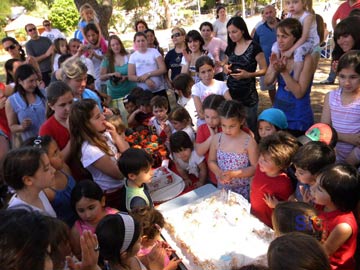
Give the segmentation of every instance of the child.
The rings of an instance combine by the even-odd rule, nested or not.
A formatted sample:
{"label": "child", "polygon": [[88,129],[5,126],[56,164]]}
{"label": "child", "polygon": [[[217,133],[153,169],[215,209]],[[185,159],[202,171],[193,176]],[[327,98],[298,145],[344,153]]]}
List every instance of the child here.
{"label": "child", "polygon": [[319,218],[322,220],[323,236],[325,251],[329,258],[332,269],[355,269],[355,261],[354,256],[356,248],[356,243],[358,228],[353,212],[358,202],[360,188],[359,175],[355,168],[349,165],[343,164],[333,164],[322,169],[316,180],[316,185],[312,190],[314,198],[314,202],[322,208],[319,212]]}
{"label": "child", "polygon": [[104,265],[103,269],[113,269],[124,270],[129,269],[136,270],[147,269],[136,256],[140,249],[141,233],[141,224],[135,220],[129,215],[124,213],[120,213],[115,215],[109,215],[102,219],[96,229],[96,234],[98,238],[100,255],[99,262],[103,263]]}
{"label": "child", "polygon": [[74,96],[70,87],[67,83],[60,81],[52,82],[47,88],[47,111],[46,113],[47,119],[41,126],[39,132],[40,136],[48,135],[52,137],[56,142],[58,146],[61,151],[64,160],[67,160],[70,154],[70,146],[69,117],[71,106],[74,100]]}
{"label": "child", "polygon": [[53,66],[53,72],[59,69],[60,67],[59,63],[58,62],[59,58],[61,55],[65,55],[69,53],[69,48],[67,42],[68,41],[64,38],[58,38],[54,40],[54,44],[55,50],[54,48]]}
{"label": "child", "polygon": [[297,150],[298,146],[296,138],[285,132],[282,131],[266,137],[260,142],[260,154],[258,163],[255,174],[252,180],[250,196],[251,208],[251,213],[268,226],[272,228],[271,216],[274,208],[278,201],[286,201],[293,192],[293,189],[291,181],[284,171],[291,164],[291,159]]}
{"label": "child", "polygon": [[136,209],[131,212],[131,216],[142,225],[141,247],[137,255],[137,256],[150,270],[149,260],[152,256],[146,256],[156,247],[161,247],[165,249],[166,253],[164,257],[164,262],[165,270],[176,269],[181,260],[174,258],[170,260],[169,257],[169,253],[171,254],[173,250],[169,246],[167,243],[162,240],[161,235],[161,231],[165,224],[164,216],[157,209],[146,206],[145,207]]}
{"label": "child", "polygon": [[272,216],[272,223],[275,234],[277,237],[288,233],[298,231],[316,237],[320,242],[321,238],[321,222],[317,215],[317,212],[315,208],[309,204],[304,202],[295,202],[287,201],[285,202],[278,203],[274,209]]}
{"label": "child", "polygon": [[121,188],[124,184],[124,177],[117,166],[117,160],[120,154],[130,147],[123,137],[117,134],[115,127],[105,120],[105,116],[101,112],[96,102],[92,99],[84,99],[74,103],[71,109],[69,118],[69,122],[71,137],[71,156],[77,163],[81,162],[82,166],[90,172],[94,180],[101,188],[105,192],[106,202],[107,205],[118,209],[120,206]]}
{"label": "child", "polygon": [[153,116],[152,112],[152,108],[150,104],[151,99],[154,95],[149,91],[143,91],[141,95],[137,97],[136,101],[136,105],[138,108],[129,115],[128,119],[128,123],[129,127],[134,129],[136,129],[134,130],[147,128],[149,123],[150,118]]}
{"label": "child", "polygon": [[[299,77],[304,65],[304,56],[309,53],[312,53],[317,46],[319,46],[320,41],[319,36],[317,32],[317,26],[314,12],[312,8],[312,0],[288,0],[286,2],[288,13],[287,18],[294,18],[299,20],[302,26],[302,34],[299,40],[287,51],[285,56],[289,57],[294,53],[294,80],[298,81]],[[279,49],[278,44],[276,41],[272,47],[272,52],[279,56]]]}
{"label": "child", "polygon": [[12,133],[21,133],[21,137],[23,141],[31,137],[38,135],[39,129],[45,120],[45,109],[46,105],[45,90],[41,90],[38,86],[38,77],[37,72],[34,67],[28,64],[23,64],[16,69],[15,76],[15,91],[6,101],[5,108],[9,126]]}
{"label": "child", "polygon": [[258,134],[260,138],[261,139],[266,138],[265,137],[273,134],[280,130],[285,130],[288,126],[286,115],[279,109],[273,108],[263,110],[258,117]]}
{"label": "child", "polygon": [[45,194],[43,189],[51,187],[54,183],[54,169],[51,165],[48,157],[45,151],[41,148],[27,147],[12,150],[6,155],[3,164],[3,173],[4,181],[16,192],[11,199],[7,208],[22,207],[20,206],[29,207],[24,209],[37,211],[50,216],[56,217],[56,214]]}
{"label": "child", "polygon": [[360,114],[360,80],[358,79],[360,75],[360,51],[351,51],[346,53],[340,58],[337,69],[339,80],[339,88],[335,91],[330,91],[325,97],[323,109],[321,118],[321,122],[331,125],[337,132],[338,138],[338,142],[336,145],[336,157],[338,162],[344,162],[354,149],[358,148],[358,134],[360,131],[360,121],[358,121]]}
{"label": "child", "polygon": [[65,222],[71,227],[74,223],[76,219],[75,213],[71,207],[70,202],[70,196],[71,192],[75,185],[75,180],[71,175],[70,168],[65,164],[60,151],[55,140],[51,137],[47,135],[43,136],[39,136],[28,139],[24,144],[26,146],[39,147],[45,150],[47,154],[50,161],[51,166],[55,169],[55,180],[52,186],[43,190],[55,211],[58,218]]}
{"label": "child", "polygon": [[249,200],[250,178],[254,175],[258,158],[258,147],[254,139],[249,134],[242,130],[242,126],[245,124],[246,116],[245,108],[239,101],[227,100],[222,103],[219,109],[219,113],[221,120],[222,132],[215,134],[211,142],[208,163],[209,169],[216,175],[218,188],[230,189],[240,194]]}
{"label": "child", "polygon": [[195,132],[192,127],[191,117],[186,109],[182,107],[176,107],[175,109],[170,112],[169,117],[170,122],[173,128],[173,132],[179,131],[182,130],[186,132],[189,136],[192,142],[196,141],[195,140]]}
{"label": "child", "polygon": [[118,161],[118,166],[120,170],[126,178],[125,183],[125,193],[121,200],[121,206],[120,210],[129,212],[134,209],[138,207],[149,206],[153,207],[153,203],[148,188],[147,183],[150,183],[153,175],[152,165],[153,161],[152,157],[143,149],[130,148],[124,152]]}
{"label": "child", "polygon": [[94,182],[90,180],[84,180],[77,183],[71,193],[71,205],[74,211],[77,213],[78,219],[72,227],[70,235],[70,239],[72,250],[74,254],[77,258],[81,258],[80,237],[85,230],[88,230],[94,233],[96,227],[102,218],[110,214],[114,214],[118,212],[118,210],[110,207],[105,207],[105,196],[102,190],[99,185]]}
{"label": "child", "polygon": [[84,33],[84,28],[90,23],[94,23],[97,28],[99,32],[99,40],[97,45],[96,43],[96,47],[101,47],[104,54],[107,50],[107,45],[106,41],[102,35],[101,34],[101,30],[99,25],[99,21],[96,12],[90,4],[86,3],[79,8],[80,18],[80,20],[78,24],[78,27],[81,32],[82,36],[82,40],[80,36],[80,39],[84,42],[82,43],[86,44],[90,41],[86,40],[86,36]]}
{"label": "child", "polygon": [[194,81],[192,77],[188,74],[184,73],[181,73],[174,78],[172,82],[173,87],[175,91],[175,92],[178,96],[177,104],[178,104],[186,109],[189,113],[192,119],[192,123],[197,123],[198,119],[196,110],[193,97],[192,96],[191,90],[193,85],[194,85]]}
{"label": "child", "polygon": [[314,237],[298,232],[292,232],[282,235],[271,242],[267,253],[269,269],[276,270],[286,269],[297,270],[329,270],[331,269],[328,258],[321,245]]}
{"label": "child", "polygon": [[205,182],[207,175],[207,169],[204,157],[198,155],[194,149],[194,145],[189,136],[185,131],[177,131],[171,135],[170,140],[170,148],[172,155],[173,160],[176,166],[176,170],[183,179],[187,187],[197,188],[205,184]]}
{"label": "child", "polygon": [[171,124],[169,120],[168,119],[167,113],[169,105],[167,98],[163,96],[155,96],[151,99],[150,104],[151,108],[152,106],[152,112],[154,116],[150,119],[149,124],[149,128],[165,142],[167,138],[167,134],[171,134],[173,129]]}
{"label": "child", "polygon": [[[221,131],[221,124],[219,115],[217,110],[220,106],[221,103],[225,100],[223,96],[219,95],[212,94],[205,98],[202,107],[204,114],[205,119],[205,123],[198,127],[196,138],[195,148],[196,152],[199,156],[205,156],[206,163],[208,163],[208,155],[212,139],[213,139],[214,135]],[[213,184],[217,185],[217,181],[216,177],[211,170],[208,170],[209,179]]]}
{"label": "child", "polygon": [[193,86],[191,91],[192,93],[198,117],[201,121],[197,122],[199,126],[204,123],[204,113],[202,109],[202,103],[208,95],[213,94],[224,95],[225,99],[230,100],[231,98],[228,87],[227,88],[226,82],[219,81],[214,79],[215,69],[215,65],[212,59],[207,56],[200,56],[197,60],[195,65],[200,81]]}
{"label": "child", "polygon": [[292,161],[295,168],[295,175],[297,179],[296,189],[294,195],[292,196],[294,200],[301,201],[310,202],[311,198],[310,189],[311,186],[315,185],[318,174],[320,170],[326,166],[334,163],[336,158],[335,157],[335,151],[329,146],[322,142],[318,141],[312,141],[300,147],[296,154],[294,156]]}
{"label": "child", "polygon": [[122,118],[120,114],[115,114],[114,112],[114,115],[113,115],[108,118],[108,122],[112,124],[115,128],[117,133],[124,138],[126,129],[126,127],[122,121]]}

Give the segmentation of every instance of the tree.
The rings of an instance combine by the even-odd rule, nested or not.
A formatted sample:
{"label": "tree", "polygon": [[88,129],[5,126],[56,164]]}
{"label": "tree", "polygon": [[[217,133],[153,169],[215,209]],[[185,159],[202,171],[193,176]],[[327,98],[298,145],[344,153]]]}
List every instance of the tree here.
{"label": "tree", "polygon": [[87,3],[91,5],[93,7],[97,14],[98,20],[99,18],[99,23],[101,30],[103,36],[107,39],[109,35],[108,32],[108,24],[109,24],[113,9],[112,6],[112,0],[105,0],[101,3],[99,3],[95,0],[74,0],[76,6],[78,10],[83,4]]}
{"label": "tree", "polygon": [[3,30],[6,25],[8,21],[7,15],[8,17],[11,13],[10,3],[9,0],[3,0],[1,1],[0,2],[0,11],[1,9],[0,18],[0,38],[4,37],[5,35],[5,34],[4,30]]}
{"label": "tree", "polygon": [[51,9],[50,10],[49,18],[51,21],[54,28],[58,28],[62,31],[68,32],[73,31],[76,27],[79,21],[79,15],[75,5],[73,2],[66,0],[55,0],[52,5]]}
{"label": "tree", "polygon": [[[34,0],[16,0],[12,1],[12,4],[14,4],[18,6],[24,6],[27,11],[31,11],[35,9],[36,7],[36,1]],[[1,0],[2,3],[3,0]]]}

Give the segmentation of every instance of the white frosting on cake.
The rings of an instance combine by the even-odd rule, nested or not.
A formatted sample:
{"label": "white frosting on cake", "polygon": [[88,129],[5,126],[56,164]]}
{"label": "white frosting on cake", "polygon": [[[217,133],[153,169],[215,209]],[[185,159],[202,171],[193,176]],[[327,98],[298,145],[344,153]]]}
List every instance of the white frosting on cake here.
{"label": "white frosting on cake", "polygon": [[240,195],[230,192],[227,194],[221,191],[218,191],[209,197],[203,198],[189,205],[170,211],[163,213],[167,223],[165,227],[168,235],[177,247],[178,256],[183,258],[185,265],[190,269],[205,269],[228,270],[233,267],[237,267],[252,263],[266,263],[266,255],[269,244],[273,237],[273,233],[271,229],[249,214],[249,203]]}

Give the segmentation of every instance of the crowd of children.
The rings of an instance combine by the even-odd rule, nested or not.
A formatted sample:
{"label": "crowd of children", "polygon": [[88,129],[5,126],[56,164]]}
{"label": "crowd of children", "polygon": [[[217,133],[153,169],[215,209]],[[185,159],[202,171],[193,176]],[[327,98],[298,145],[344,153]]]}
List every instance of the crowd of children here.
{"label": "crowd of children", "polygon": [[[70,41],[76,45],[74,51],[64,38],[54,39],[53,80],[45,89],[39,81],[39,67],[30,61],[17,66],[17,60],[7,62],[7,85],[0,89],[0,121],[0,137],[1,181],[1,200],[4,210],[0,210],[0,261],[8,266],[3,269],[103,269],[176,270],[182,260],[172,256],[174,251],[160,236],[166,221],[155,205],[149,187],[158,166],[165,166],[184,181],[184,193],[208,184],[240,194],[251,203],[251,214],[274,230],[276,238],[270,245],[268,255],[268,269],[356,270],[359,211],[360,178],[357,167],[360,163],[360,51],[345,51],[336,64],[339,88],[326,94],[320,123],[312,125],[306,132],[302,132],[304,125],[292,117],[299,104],[283,103],[275,95],[275,104],[286,109],[268,108],[257,114],[258,98],[254,78],[265,74],[265,81],[278,81],[283,92],[295,99],[309,98],[310,86],[303,83],[309,79],[309,57],[316,62],[315,54],[319,41],[311,0],[287,0],[288,18],[281,22],[267,72],[262,47],[250,38],[244,19],[235,15],[226,25],[228,33],[228,46],[220,58],[220,48],[214,48],[216,59],[204,48],[205,40],[196,29],[186,34],[182,28],[174,28],[173,43],[187,49],[179,55],[175,50],[178,74],[163,74],[173,68],[166,65],[154,31],[148,28],[146,22],[139,20],[134,38],[134,54],[128,54],[118,36],[109,37],[109,48],[101,32],[96,11],[89,3],[80,7],[79,38]],[[175,90],[177,101],[175,105],[169,102],[166,81]],[[112,97],[101,94],[101,81],[107,81]],[[2,43],[14,42],[8,50],[22,49],[15,39],[4,39]],[[240,269],[267,269],[266,266],[250,265]],[[110,98],[121,106],[110,107]],[[211,29],[211,23],[204,23],[205,28]],[[19,61],[25,61],[23,50]],[[8,89],[14,92],[6,98]]]}

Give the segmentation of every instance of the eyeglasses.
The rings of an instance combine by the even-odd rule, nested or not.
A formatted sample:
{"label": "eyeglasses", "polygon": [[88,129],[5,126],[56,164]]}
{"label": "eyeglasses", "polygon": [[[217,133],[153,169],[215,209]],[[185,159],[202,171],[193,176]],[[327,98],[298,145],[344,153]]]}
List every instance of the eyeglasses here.
{"label": "eyeglasses", "polygon": [[11,45],[7,47],[4,47],[4,50],[7,51],[12,50],[16,48],[16,45],[14,44]]}
{"label": "eyeglasses", "polygon": [[42,26],[46,27],[50,26],[50,24],[45,24]]}
{"label": "eyeglasses", "polygon": [[181,35],[181,33],[174,33],[176,34],[172,34],[171,37],[171,38],[180,37]]}
{"label": "eyeglasses", "polygon": [[32,28],[31,28],[27,30],[27,32],[31,32],[36,30],[36,27]]}
{"label": "eyeglasses", "polygon": [[42,138],[41,136],[37,136],[34,140],[33,143],[33,147],[38,148],[42,148],[42,141],[43,143]]}

